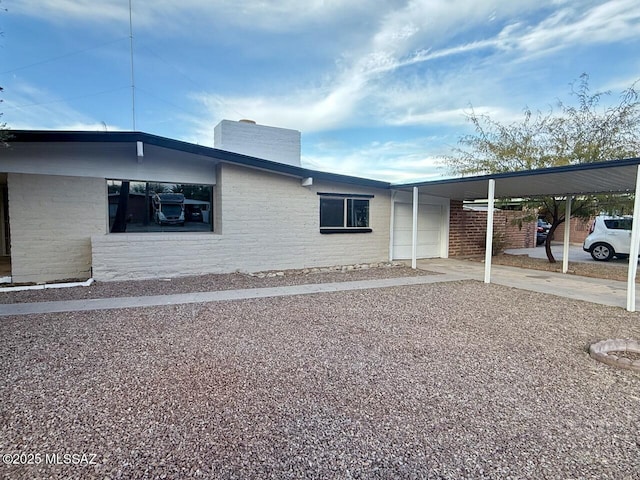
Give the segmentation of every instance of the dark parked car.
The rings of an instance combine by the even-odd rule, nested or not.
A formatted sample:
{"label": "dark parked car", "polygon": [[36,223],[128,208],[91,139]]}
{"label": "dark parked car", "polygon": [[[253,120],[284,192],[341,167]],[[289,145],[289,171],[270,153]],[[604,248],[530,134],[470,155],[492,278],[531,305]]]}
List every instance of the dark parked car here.
{"label": "dark parked car", "polygon": [[542,245],[546,241],[551,224],[547,223],[544,219],[539,218],[537,222],[537,226],[536,241],[537,245]]}
{"label": "dark parked car", "polygon": [[187,206],[186,209],[186,216],[188,221],[195,222],[201,222],[203,221],[203,217],[201,209],[199,206]]}

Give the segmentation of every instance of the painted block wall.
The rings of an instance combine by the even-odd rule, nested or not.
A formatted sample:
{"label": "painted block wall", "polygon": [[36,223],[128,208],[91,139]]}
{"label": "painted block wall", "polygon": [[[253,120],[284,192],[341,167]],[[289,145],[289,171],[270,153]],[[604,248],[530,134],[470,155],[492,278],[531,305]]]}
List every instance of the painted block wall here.
{"label": "painted block wall", "polygon": [[[470,210],[464,210],[462,202],[452,200],[450,206],[449,249],[449,256],[466,256],[483,255],[485,251],[487,212]],[[535,246],[535,222],[527,222],[520,228],[511,221],[519,215],[519,212],[495,210],[494,215],[494,235],[503,235],[506,243],[504,248],[529,248]]]}
{"label": "painted block wall", "polygon": [[13,282],[43,282],[68,279],[86,279],[91,277],[91,236],[105,232],[107,223],[107,204],[105,179],[95,178],[22,174],[8,173],[9,214],[10,218],[12,278]]}
{"label": "painted block wall", "polygon": [[[213,206],[220,215],[215,219],[216,233],[154,234],[119,234],[97,235],[92,237],[94,278],[100,281],[169,277],[210,273],[247,272],[387,261],[389,253],[390,192],[334,183],[316,183],[310,187],[302,187],[299,178],[289,177],[223,163],[219,168],[217,176],[216,195],[219,205]],[[373,194],[370,204],[370,225],[374,232],[354,234],[319,234],[319,197],[316,192],[359,194]]]}
{"label": "painted block wall", "polygon": [[239,122],[227,120],[222,120],[214,129],[214,146],[219,149],[251,156],[286,164],[297,166],[301,166],[301,135],[299,131],[244,122]]}

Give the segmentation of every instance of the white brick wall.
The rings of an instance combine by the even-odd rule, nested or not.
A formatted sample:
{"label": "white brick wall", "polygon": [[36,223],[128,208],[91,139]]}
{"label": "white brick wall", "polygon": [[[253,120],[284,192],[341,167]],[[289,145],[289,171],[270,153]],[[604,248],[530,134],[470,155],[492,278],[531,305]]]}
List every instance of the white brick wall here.
{"label": "white brick wall", "polygon": [[[388,259],[389,238],[390,194],[385,190],[366,189],[345,184],[314,182],[313,187],[302,187],[299,179],[250,169],[224,163],[219,170],[217,188],[221,196],[221,205],[215,206],[222,216],[216,219],[216,233],[150,234],[120,234],[98,235],[92,237],[94,278],[98,280],[110,280],[130,278],[152,278],[199,274],[298,268],[384,261]],[[373,233],[324,235],[319,233],[319,199],[318,192],[374,194],[370,204],[370,223]]]}
{"label": "white brick wall", "polygon": [[91,277],[91,236],[105,232],[107,223],[106,217],[107,209],[105,179],[8,173],[8,183],[12,274],[13,282],[42,282],[66,279],[85,279]]}
{"label": "white brick wall", "polygon": [[301,166],[301,135],[299,131],[249,123],[223,120],[214,128],[214,144],[215,148],[296,166]]}

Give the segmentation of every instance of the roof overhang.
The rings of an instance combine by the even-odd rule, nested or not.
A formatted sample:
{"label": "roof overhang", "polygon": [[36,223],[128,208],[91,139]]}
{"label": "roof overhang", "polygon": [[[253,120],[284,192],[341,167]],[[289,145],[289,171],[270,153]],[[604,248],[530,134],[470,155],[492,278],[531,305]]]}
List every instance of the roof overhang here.
{"label": "roof overhang", "polygon": [[640,163],[640,158],[636,158],[603,162],[478,176],[400,184],[391,184],[387,182],[308,169],[158,136],[141,132],[100,132],[12,130],[10,142],[119,142],[132,143],[141,142],[159,147],[206,157],[215,162],[225,162],[291,176],[343,183],[372,188],[410,191],[414,187],[418,187],[419,193],[457,200],[471,200],[486,199],[488,180],[495,179],[495,198],[560,196],[601,193],[622,193],[634,191],[637,167]]}
{"label": "roof overhang", "polygon": [[389,190],[390,186],[389,182],[314,170],[246,155],[159,136],[141,132],[122,131],[108,132],[31,130],[10,130],[11,137],[9,143],[17,142],[42,143],[50,142],[65,143],[130,143],[134,144],[138,142],[175,151],[187,153],[204,157],[216,163],[221,162],[233,164],[284,175],[300,178],[312,178],[319,180],[349,184],[364,187]]}
{"label": "roof overhang", "polygon": [[495,198],[558,196],[604,193],[629,193],[635,190],[637,166],[640,165],[640,158],[628,159],[515,172],[405,184],[393,184],[392,188],[398,190],[410,190],[414,187],[418,187],[419,193],[458,200],[475,200],[487,198],[488,180],[495,179]]}

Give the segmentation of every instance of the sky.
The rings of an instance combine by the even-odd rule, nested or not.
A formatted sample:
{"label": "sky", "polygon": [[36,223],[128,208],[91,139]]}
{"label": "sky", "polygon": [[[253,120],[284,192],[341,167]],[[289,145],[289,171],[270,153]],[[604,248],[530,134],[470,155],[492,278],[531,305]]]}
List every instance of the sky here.
{"label": "sky", "polygon": [[467,116],[472,109],[502,122],[518,121],[524,109],[548,111],[558,99],[570,101],[570,84],[587,72],[592,91],[612,91],[605,101],[617,103],[619,93],[640,78],[640,2],[636,0],[292,0],[132,0],[131,21],[128,0],[0,0],[0,75],[2,120],[11,129],[35,129],[109,131],[126,130],[135,130],[213,147],[213,129],[220,120],[252,119],[259,124],[294,129],[302,133],[302,166],[313,169],[396,182],[426,180],[451,176],[443,159],[471,129]]}

